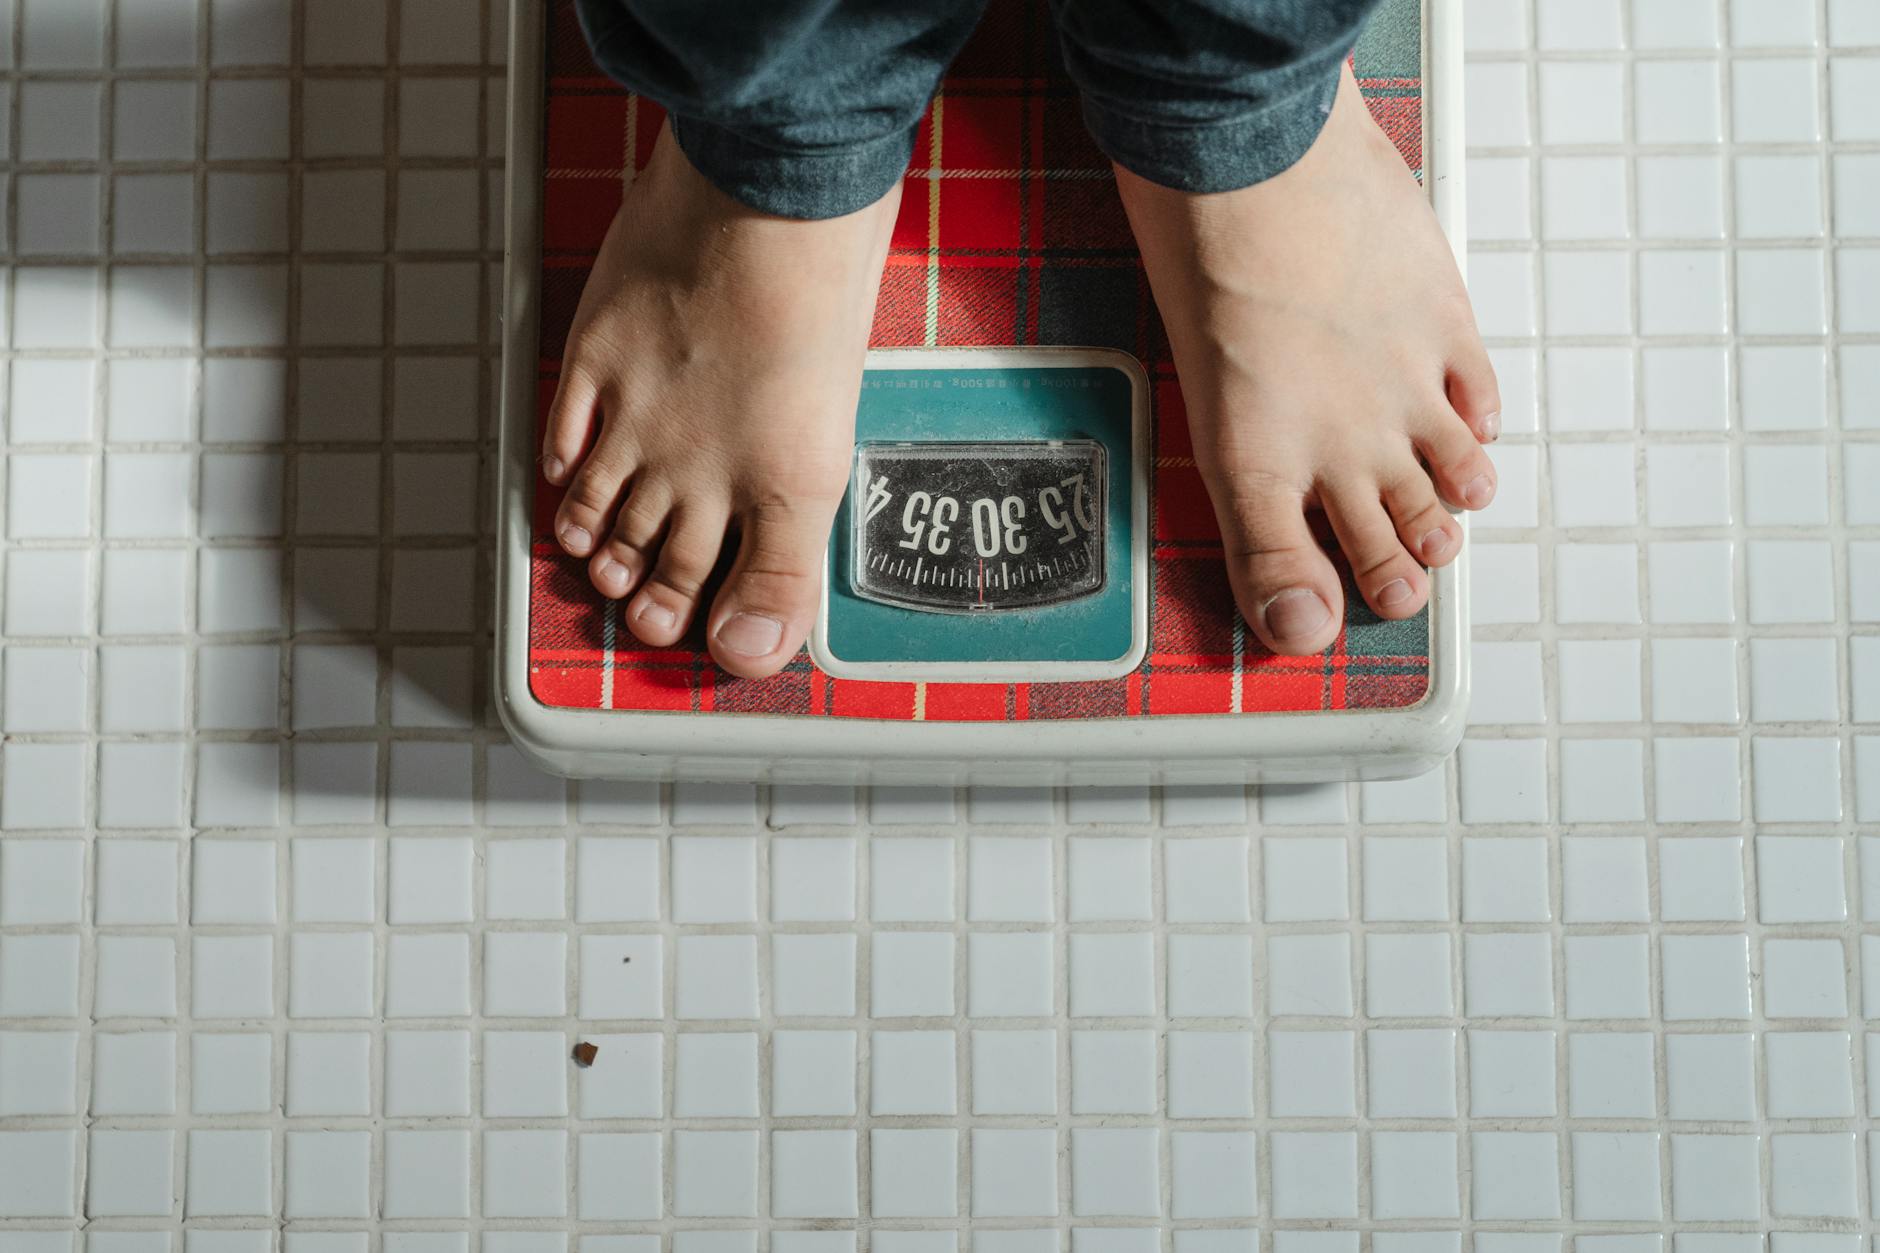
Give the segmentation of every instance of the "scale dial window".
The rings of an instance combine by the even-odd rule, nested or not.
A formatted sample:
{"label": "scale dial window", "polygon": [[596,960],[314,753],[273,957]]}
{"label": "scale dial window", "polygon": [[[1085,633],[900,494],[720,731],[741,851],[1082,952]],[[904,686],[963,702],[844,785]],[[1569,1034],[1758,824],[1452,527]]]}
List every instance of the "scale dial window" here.
{"label": "scale dial window", "polygon": [[1113,349],[1008,349],[1004,350],[896,350],[871,354],[858,405],[852,474],[832,530],[822,608],[809,645],[815,666],[838,679],[950,683],[1042,683],[1115,679],[1138,667],[1148,643],[1148,384],[1136,361]]}
{"label": "scale dial window", "polygon": [[868,600],[931,613],[993,614],[1060,604],[1099,593],[1105,584],[1105,449],[1095,440],[981,442],[878,442],[858,448],[853,496],[850,576],[855,594]]}

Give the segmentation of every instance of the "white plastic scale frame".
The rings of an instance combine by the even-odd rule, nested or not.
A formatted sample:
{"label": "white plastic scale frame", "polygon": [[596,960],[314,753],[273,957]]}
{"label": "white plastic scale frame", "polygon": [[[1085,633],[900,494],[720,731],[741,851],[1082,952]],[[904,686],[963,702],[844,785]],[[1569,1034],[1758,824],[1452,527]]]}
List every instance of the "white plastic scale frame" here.
{"label": "white plastic scale frame", "polygon": [[[529,684],[530,500],[536,477],[535,420],[542,137],[544,0],[512,0],[503,381],[499,466],[495,687],[502,721],[518,747],[547,770],[576,777],[899,784],[1285,783],[1405,777],[1431,769],[1453,750],[1463,732],[1467,703],[1467,560],[1455,561],[1432,576],[1429,691],[1422,703],[1403,709],[975,723],[552,708],[534,698]],[[1425,0],[1422,60],[1426,187],[1452,247],[1464,237],[1461,0]],[[896,357],[919,355],[922,364],[998,365],[1012,363],[1012,349],[871,352],[870,369],[905,364]]]}

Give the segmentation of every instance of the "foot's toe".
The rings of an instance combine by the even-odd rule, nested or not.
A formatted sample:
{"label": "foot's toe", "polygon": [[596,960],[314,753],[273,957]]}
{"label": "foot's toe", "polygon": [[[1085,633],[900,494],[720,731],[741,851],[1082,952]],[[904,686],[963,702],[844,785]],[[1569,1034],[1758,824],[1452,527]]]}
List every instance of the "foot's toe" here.
{"label": "foot's toe", "polygon": [[622,599],[641,583],[652,566],[658,543],[670,516],[671,492],[663,481],[649,480],[636,482],[618,513],[608,539],[594,552],[589,564],[590,579],[598,591],[612,599]]}
{"label": "foot's toe", "polygon": [[1352,570],[1355,582],[1367,604],[1383,618],[1403,619],[1420,610],[1427,598],[1427,574],[1406,549],[1374,485],[1355,483],[1324,489],[1326,512]]}
{"label": "foot's toe", "polygon": [[643,642],[662,648],[678,642],[695,615],[699,593],[714,567],[723,545],[729,513],[724,507],[693,502],[674,515],[653,568],[629,604],[625,617],[630,630]]}
{"label": "foot's toe", "polygon": [[1450,404],[1478,441],[1484,444],[1498,439],[1501,429],[1501,403],[1496,375],[1486,351],[1472,334],[1466,345],[1450,364],[1446,388]]}
{"label": "foot's toe", "polygon": [[1429,467],[1430,474],[1443,498],[1452,505],[1473,510],[1484,509],[1493,499],[1496,488],[1496,476],[1492,462],[1477,442],[1469,427],[1456,421],[1452,415],[1437,413],[1425,420],[1415,435],[1415,446]]}
{"label": "foot's toe", "polygon": [[1428,477],[1413,467],[1402,480],[1385,488],[1384,501],[1404,549],[1426,566],[1439,567],[1449,564],[1461,551],[1461,528],[1440,502]]}
{"label": "foot's toe", "polygon": [[589,562],[590,579],[596,589],[608,598],[617,600],[625,597],[642,578],[646,567],[644,555],[623,545],[611,538],[594,553]]}
{"label": "foot's toe", "polygon": [[1324,650],[1336,638],[1344,607],[1337,574],[1306,523],[1302,494],[1288,485],[1255,476],[1228,476],[1210,487],[1224,539],[1229,577],[1239,609],[1258,637],[1274,652],[1284,655],[1306,655]]}
{"label": "foot's toe", "polygon": [[725,670],[750,679],[776,673],[794,656],[807,636],[816,614],[831,510],[818,502],[769,505],[753,509],[744,519],[741,545],[724,587],[712,607],[707,632],[711,654]]}
{"label": "foot's toe", "polygon": [[600,400],[598,387],[589,374],[570,359],[565,362],[548,414],[540,462],[544,477],[553,484],[563,484],[581,461],[582,452],[592,438],[597,425]]}
{"label": "foot's toe", "polygon": [[604,437],[574,472],[556,515],[554,529],[558,541],[565,551],[576,557],[589,557],[606,536],[633,467],[625,456]]}

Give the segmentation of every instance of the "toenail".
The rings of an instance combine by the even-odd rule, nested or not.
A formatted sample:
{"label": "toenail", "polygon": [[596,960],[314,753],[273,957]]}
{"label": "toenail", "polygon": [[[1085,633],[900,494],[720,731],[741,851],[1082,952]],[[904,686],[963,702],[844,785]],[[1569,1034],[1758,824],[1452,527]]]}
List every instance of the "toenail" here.
{"label": "toenail", "polygon": [[782,640],[783,624],[775,618],[751,613],[738,613],[721,625],[717,633],[718,640],[731,650],[746,656],[757,657],[765,656],[776,650]]}
{"label": "toenail", "polygon": [[559,482],[565,471],[565,465],[560,458],[550,455],[543,460],[542,469],[545,476],[550,482]]}
{"label": "toenail", "polygon": [[1479,424],[1483,437],[1490,442],[1497,440],[1501,432],[1502,423],[1501,416],[1498,411],[1489,414],[1482,418]]}
{"label": "toenail", "polygon": [[1492,481],[1487,474],[1477,476],[1464,486],[1462,494],[1465,504],[1472,509],[1479,509],[1487,505],[1492,497],[1493,491]]}
{"label": "toenail", "polygon": [[603,562],[596,573],[597,580],[623,591],[628,584],[630,576],[627,567],[615,560],[610,559]]}
{"label": "toenail", "polygon": [[592,545],[592,535],[586,528],[572,524],[567,524],[560,529],[559,536],[565,548],[577,555],[584,555]]}
{"label": "toenail", "polygon": [[1308,636],[1323,626],[1330,616],[1330,609],[1316,592],[1305,588],[1291,588],[1276,594],[1268,600],[1262,611],[1262,616],[1270,633],[1278,639],[1289,640]]}
{"label": "toenail", "polygon": [[1449,544],[1449,536],[1445,530],[1438,528],[1427,533],[1419,542],[1419,552],[1427,562],[1444,553]]}
{"label": "toenail", "polygon": [[1407,580],[1399,578],[1391,581],[1378,590],[1376,595],[1378,607],[1386,609],[1396,608],[1413,598],[1414,592]]}
{"label": "toenail", "polygon": [[635,614],[635,621],[651,629],[668,630],[676,625],[678,619],[677,612],[650,599],[644,602]]}

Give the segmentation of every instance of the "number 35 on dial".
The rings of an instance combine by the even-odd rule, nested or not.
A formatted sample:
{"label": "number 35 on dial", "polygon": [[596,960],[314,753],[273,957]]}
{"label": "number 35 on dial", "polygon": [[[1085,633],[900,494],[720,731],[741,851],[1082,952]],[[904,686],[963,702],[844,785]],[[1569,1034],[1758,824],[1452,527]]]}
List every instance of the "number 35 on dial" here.
{"label": "number 35 on dial", "polygon": [[851,581],[856,595],[925,612],[970,613],[1033,609],[1087,596],[1101,589],[1105,579],[1104,543],[1105,449],[1095,440],[1054,441],[869,443],[859,447],[850,502]]}

